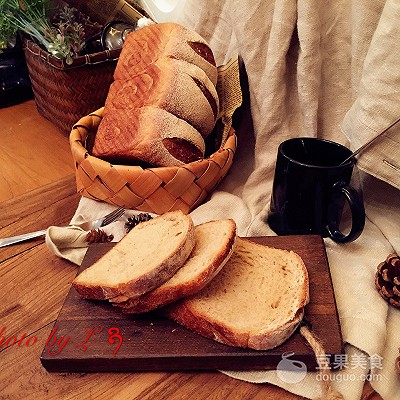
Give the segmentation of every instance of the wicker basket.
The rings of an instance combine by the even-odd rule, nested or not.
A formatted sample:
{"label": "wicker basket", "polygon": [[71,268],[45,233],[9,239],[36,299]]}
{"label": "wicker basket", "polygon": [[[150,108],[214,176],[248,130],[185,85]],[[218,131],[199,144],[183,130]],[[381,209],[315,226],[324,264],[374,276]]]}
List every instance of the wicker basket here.
{"label": "wicker basket", "polygon": [[208,158],[177,167],[171,167],[141,168],[140,166],[114,165],[90,155],[84,146],[88,134],[97,129],[102,119],[104,107],[80,119],[70,133],[70,141],[71,149],[76,168],[77,191],[83,196],[132,209],[159,214],[178,209],[188,213],[201,204],[209,193],[215,188],[231,167],[236,149],[237,141],[235,132],[232,128],[224,145]]}
{"label": "wicker basket", "polygon": [[69,134],[76,121],[103,106],[113,79],[113,75],[121,50],[105,51],[75,58],[72,64],[68,65],[63,61],[52,56],[29,39],[24,39],[24,51],[36,104],[39,113],[49,120],[63,132]]}

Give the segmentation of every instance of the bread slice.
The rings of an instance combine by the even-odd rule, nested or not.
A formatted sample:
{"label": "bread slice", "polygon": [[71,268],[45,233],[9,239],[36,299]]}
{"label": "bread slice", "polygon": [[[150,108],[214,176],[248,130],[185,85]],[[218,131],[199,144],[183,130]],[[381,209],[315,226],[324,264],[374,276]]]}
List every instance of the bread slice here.
{"label": "bread slice", "polygon": [[230,219],[211,221],[195,226],[195,246],[191,254],[186,262],[171,279],[155,289],[137,298],[121,302],[114,302],[114,305],[120,307],[122,312],[127,313],[140,313],[149,311],[177,300],[183,297],[196,293],[209,283],[220,271],[231,255],[233,251],[236,239],[236,225],[234,221]]}
{"label": "bread slice", "polygon": [[308,274],[302,259],[294,252],[264,246],[239,237],[232,255],[222,270],[206,287],[196,294],[166,306],[164,310],[165,315],[193,331],[227,345],[263,350],[274,348],[288,339],[302,320],[305,306],[309,300]]}
{"label": "bread slice", "polygon": [[83,298],[103,300],[122,295],[129,297],[139,296],[159,286],[172,277],[188,258],[195,245],[194,226],[191,217],[180,211],[173,211],[139,224],[135,227],[107,253],[91,266],[80,273],[73,282],[73,286]]}
{"label": "bread slice", "polygon": [[101,127],[96,136],[92,154],[105,160],[119,164],[135,162],[155,166],[163,166],[180,165],[198,160],[203,157],[205,149],[205,143],[200,133],[184,120],[177,117],[165,110],[154,106],[144,106],[137,109],[127,111],[123,109],[116,110],[112,113],[107,113],[102,120]]}
{"label": "bread slice", "polygon": [[116,110],[126,109],[128,119],[131,110],[147,105],[152,105],[161,108],[186,121],[205,137],[210,133],[214,126],[219,108],[219,101],[216,89],[203,70],[195,65],[182,60],[162,57],[146,67],[144,71],[125,80],[116,80],[111,84],[105,105],[104,114],[112,113]]}

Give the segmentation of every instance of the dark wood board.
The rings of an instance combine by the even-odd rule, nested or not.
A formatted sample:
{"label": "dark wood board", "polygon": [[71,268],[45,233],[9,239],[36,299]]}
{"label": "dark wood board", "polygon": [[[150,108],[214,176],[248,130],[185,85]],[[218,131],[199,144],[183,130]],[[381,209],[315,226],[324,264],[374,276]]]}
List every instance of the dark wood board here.
{"label": "dark wood board", "polygon": [[[227,369],[231,370],[274,369],[281,360],[284,353],[294,353],[290,359],[305,362],[309,371],[317,367],[315,354],[297,330],[287,341],[275,349],[260,351],[237,348],[221,344],[192,332],[155,312],[139,315],[125,315],[107,302],[82,300],[72,286],[46,343],[41,356],[41,362],[48,371],[67,372],[155,371]],[[328,356],[332,357],[343,352],[343,345],[330,273],[323,241],[320,236],[278,236],[250,238],[256,242],[274,247],[296,251],[303,259],[309,273],[310,285],[310,302],[306,307],[305,319],[311,324],[312,331],[321,339]],[[90,246],[80,271],[89,266],[113,244],[97,244]]]}

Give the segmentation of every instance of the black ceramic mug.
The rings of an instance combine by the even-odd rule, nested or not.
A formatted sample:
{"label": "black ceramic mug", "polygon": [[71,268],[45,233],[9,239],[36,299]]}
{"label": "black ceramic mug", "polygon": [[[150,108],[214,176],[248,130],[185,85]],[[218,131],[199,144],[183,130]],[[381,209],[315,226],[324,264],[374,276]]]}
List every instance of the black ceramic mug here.
{"label": "black ceramic mug", "polygon": [[[280,144],[278,151],[268,221],[269,226],[279,235],[302,234],[317,234],[325,237],[329,236],[336,242],[344,243],[352,241],[359,237],[364,228],[365,220],[365,212],[363,202],[357,191],[350,185],[355,159],[351,159],[342,165],[340,164],[353,153],[350,150],[340,144],[324,139],[304,137],[300,137],[287,140]],[[352,218],[350,231],[346,234],[341,232],[340,225],[342,213],[347,200]]]}

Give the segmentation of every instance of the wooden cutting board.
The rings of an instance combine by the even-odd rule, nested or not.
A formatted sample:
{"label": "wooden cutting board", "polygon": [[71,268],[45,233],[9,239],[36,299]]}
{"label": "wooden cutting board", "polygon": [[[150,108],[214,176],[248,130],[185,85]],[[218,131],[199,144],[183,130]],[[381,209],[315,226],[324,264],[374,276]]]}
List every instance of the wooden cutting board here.
{"label": "wooden cutting board", "polygon": [[[41,362],[48,371],[66,372],[123,371],[192,370],[222,369],[237,370],[262,369],[274,369],[281,360],[283,354],[293,353],[290,359],[304,362],[309,370],[315,369],[317,365],[314,353],[297,330],[286,342],[274,349],[266,351],[260,351],[230,347],[198,335],[172,321],[153,312],[141,315],[125,315],[107,302],[82,300],[72,286],[47,340],[41,356]],[[302,257],[309,273],[310,285],[310,302],[306,308],[305,318],[311,325],[311,329],[322,341],[326,354],[332,358],[343,351],[343,346],[331,278],[324,245],[321,236],[302,236],[260,237],[251,239],[259,243],[279,248],[294,250]],[[108,250],[112,244],[98,244],[90,246],[80,270],[90,266],[94,261]]]}

